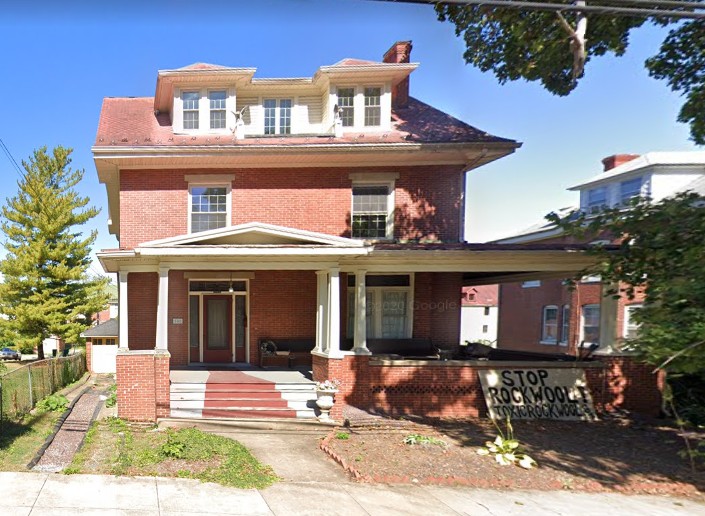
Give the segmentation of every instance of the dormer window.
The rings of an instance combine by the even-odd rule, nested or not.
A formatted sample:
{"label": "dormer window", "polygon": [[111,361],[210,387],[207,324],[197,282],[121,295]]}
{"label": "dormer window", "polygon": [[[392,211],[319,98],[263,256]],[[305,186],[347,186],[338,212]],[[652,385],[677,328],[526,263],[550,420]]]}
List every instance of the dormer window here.
{"label": "dormer window", "polygon": [[589,213],[594,213],[600,210],[607,205],[607,189],[604,187],[600,187],[588,191],[587,196],[587,208]]}
{"label": "dormer window", "polygon": [[355,88],[338,88],[337,93],[338,105],[340,110],[339,112],[343,127],[350,127],[354,126],[354,106]]}
{"label": "dormer window", "polygon": [[183,128],[187,130],[199,130],[199,101],[200,97],[199,92],[195,91],[182,93],[183,113]]}
{"label": "dormer window", "polygon": [[620,182],[620,201],[622,205],[628,204],[633,198],[641,195],[642,183],[642,177],[637,178],[628,180]]}
{"label": "dormer window", "polygon": [[291,113],[292,103],[291,99],[264,99],[264,135],[287,134],[291,134]]}
{"label": "dormer window", "polygon": [[221,90],[219,91],[210,91],[209,94],[210,120],[210,129],[222,129],[226,128],[226,91]]}
{"label": "dormer window", "polygon": [[381,87],[366,87],[364,90],[364,103],[365,107],[364,112],[364,126],[379,126],[381,123]]}

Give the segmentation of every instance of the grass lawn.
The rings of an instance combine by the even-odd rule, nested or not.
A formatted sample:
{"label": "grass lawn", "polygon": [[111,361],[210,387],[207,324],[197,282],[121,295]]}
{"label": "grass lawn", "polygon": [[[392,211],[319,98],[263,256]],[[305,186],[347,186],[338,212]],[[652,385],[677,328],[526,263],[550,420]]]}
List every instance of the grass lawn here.
{"label": "grass lawn", "polygon": [[0,471],[26,471],[26,467],[52,431],[54,425],[61,413],[47,412],[42,414],[32,415],[27,415],[18,421],[3,421],[0,436]]}
{"label": "grass lawn", "polygon": [[270,468],[260,463],[238,441],[202,432],[193,428],[163,431],[141,425],[134,425],[117,418],[108,418],[101,421],[94,422],[86,437],[84,445],[64,473],[84,473],[141,476],[162,476],[198,479],[205,482],[214,482],[227,486],[239,488],[261,488],[269,486],[278,479]]}

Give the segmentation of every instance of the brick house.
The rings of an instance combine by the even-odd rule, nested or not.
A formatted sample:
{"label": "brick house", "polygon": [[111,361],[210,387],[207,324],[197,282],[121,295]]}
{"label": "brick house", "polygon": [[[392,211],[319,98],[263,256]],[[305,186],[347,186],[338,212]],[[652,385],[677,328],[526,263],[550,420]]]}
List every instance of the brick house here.
{"label": "brick house", "polygon": [[[198,399],[194,390],[183,396],[197,415],[246,416],[247,412],[209,402],[209,383],[218,377],[221,387],[210,394],[223,396],[224,385],[256,381],[239,373],[257,368],[271,351],[270,343],[289,346],[288,362],[301,350],[315,380],[335,378],[343,382],[332,415],[339,418],[346,406],[433,415],[479,415],[484,409],[477,377],[467,363],[395,360],[398,355],[435,355],[435,348],[454,349],[460,341],[460,299],[463,285],[537,271],[574,271],[589,263],[589,258],[560,246],[469,244],[463,241],[465,173],[514,152],[521,144],[477,129],[409,96],[409,76],[419,65],[410,61],[411,42],[397,42],[385,54],[382,62],[344,59],[305,78],[255,78],[255,69],[200,64],[158,72],[154,97],[105,98],[93,151],[98,177],[108,190],[109,231],[118,238],[119,248],[98,253],[103,268],[119,277],[119,347],[117,358],[118,405],[121,417],[143,421],[174,415],[175,372],[196,371],[209,378]],[[271,403],[257,414],[281,415],[286,408]]]}
{"label": "brick house", "polygon": [[[591,344],[598,343],[600,350],[618,349],[620,341],[638,330],[630,315],[641,306],[643,299],[639,294],[631,300],[623,296],[616,300],[604,297],[604,286],[598,277],[585,277],[572,292],[564,284],[563,279],[548,278],[500,284],[500,296],[498,346],[502,348],[542,352],[585,353]],[[651,152],[641,156],[630,154],[612,155],[603,160],[604,171],[569,189],[580,194],[580,209],[590,213],[606,205],[612,207],[628,203],[633,196],[647,196],[656,202],[681,191],[690,190],[701,194],[705,193],[705,152]],[[560,230],[544,222],[535,225],[516,235],[502,239],[497,242],[511,244],[549,242],[568,242]],[[567,208],[562,213],[572,210]]]}

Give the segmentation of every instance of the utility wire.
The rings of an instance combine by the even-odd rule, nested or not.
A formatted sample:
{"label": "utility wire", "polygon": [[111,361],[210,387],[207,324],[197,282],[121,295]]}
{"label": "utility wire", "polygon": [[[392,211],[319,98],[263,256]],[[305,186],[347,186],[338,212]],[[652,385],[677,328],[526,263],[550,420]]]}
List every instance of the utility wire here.
{"label": "utility wire", "polygon": [[[595,13],[602,14],[617,14],[649,18],[653,17],[660,18],[685,19],[705,19],[705,5],[701,2],[678,2],[686,5],[670,6],[669,4],[677,0],[645,0],[641,2],[637,0],[594,0],[591,4],[583,5],[577,5],[573,3],[553,3],[537,1],[509,0],[444,0],[440,1],[426,0],[375,0],[379,1],[390,1],[400,3],[426,4],[430,5],[443,4],[451,4],[465,6],[473,5],[512,9],[535,11]],[[645,7],[627,7],[631,5],[642,5]],[[610,4],[618,3],[622,5],[605,5],[605,3]],[[662,4],[665,8],[659,8]]]}
{"label": "utility wire", "polygon": [[8,159],[22,179],[24,179],[24,174],[21,168],[16,161],[2,139],[0,137],[0,147]]}

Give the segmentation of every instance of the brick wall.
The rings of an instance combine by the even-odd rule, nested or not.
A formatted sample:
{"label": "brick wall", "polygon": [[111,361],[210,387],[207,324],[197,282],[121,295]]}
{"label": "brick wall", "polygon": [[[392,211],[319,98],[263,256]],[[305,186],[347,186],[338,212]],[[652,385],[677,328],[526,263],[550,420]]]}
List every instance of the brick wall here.
{"label": "brick wall", "polygon": [[[189,336],[188,281],[184,277],[184,271],[169,271],[168,328],[168,346],[171,357],[171,363],[176,366],[188,365],[188,351],[189,353],[188,340]],[[184,322],[181,324],[173,324],[174,318],[180,319]]]}
{"label": "brick wall", "polygon": [[[342,382],[331,416],[337,420],[342,420],[345,405],[395,415],[412,415],[432,417],[484,417],[487,411],[477,371],[487,367],[465,364],[436,362],[429,365],[387,365],[370,363],[375,358],[367,356],[347,356],[342,359],[329,359],[314,355],[313,360],[313,380],[337,379]],[[651,368],[627,356],[600,357],[604,367],[586,368],[586,375],[597,411],[623,409],[651,416],[658,416],[661,405],[662,376],[651,374]],[[551,367],[551,363],[544,363],[542,367]]]}
{"label": "brick wall", "polygon": [[87,337],[86,342],[86,364],[88,371],[92,373],[93,372],[92,361],[92,339]]}
{"label": "brick wall", "polygon": [[159,418],[169,416],[169,353],[161,350],[141,351],[129,351],[119,350],[116,359],[116,373],[118,412],[119,417],[133,421],[147,421],[152,422]]}
{"label": "brick wall", "polygon": [[454,166],[429,167],[322,168],[280,169],[195,170],[122,170],[120,176],[120,244],[122,248],[132,248],[143,242],[187,233],[188,201],[188,184],[185,179],[185,174],[235,174],[232,184],[232,225],[256,221],[349,237],[351,194],[350,173],[359,172],[399,173],[395,186],[395,238],[428,238],[454,242],[460,239],[460,214],[463,174],[459,168]]}
{"label": "brick wall", "polygon": [[158,283],[159,279],[157,273],[139,273],[131,272],[128,276],[128,344],[130,350],[146,350],[153,349],[156,341],[156,329],[158,294]]}

